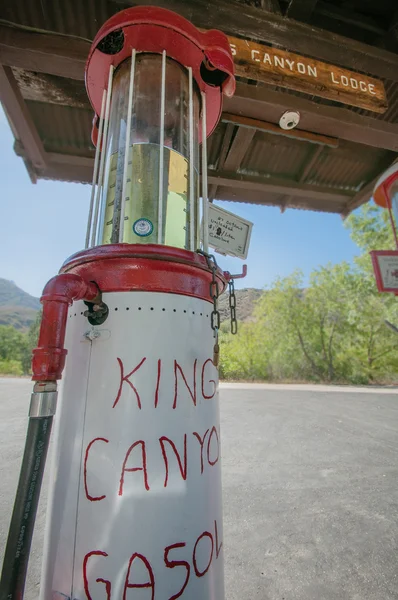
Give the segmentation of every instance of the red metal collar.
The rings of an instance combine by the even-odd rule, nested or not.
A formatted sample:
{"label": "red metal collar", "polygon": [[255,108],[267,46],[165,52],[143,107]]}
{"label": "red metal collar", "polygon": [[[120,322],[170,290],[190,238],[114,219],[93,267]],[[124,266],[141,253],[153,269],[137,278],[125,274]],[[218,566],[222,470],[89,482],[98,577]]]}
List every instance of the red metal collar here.
{"label": "red metal collar", "polygon": [[[194,252],[167,246],[134,244],[115,244],[100,246],[79,252],[67,259],[59,272],[63,273],[70,272],[81,276],[87,281],[95,281],[102,293],[126,291],[146,291],[172,293],[196,297],[210,302],[210,283],[213,277],[204,257]],[[218,268],[217,277],[219,285],[220,294],[226,289],[227,281],[224,273]]]}

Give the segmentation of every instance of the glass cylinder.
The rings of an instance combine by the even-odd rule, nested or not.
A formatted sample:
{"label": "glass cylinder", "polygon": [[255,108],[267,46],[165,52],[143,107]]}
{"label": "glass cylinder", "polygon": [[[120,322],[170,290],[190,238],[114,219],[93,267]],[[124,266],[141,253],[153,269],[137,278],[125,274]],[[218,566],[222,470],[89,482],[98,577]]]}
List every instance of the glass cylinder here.
{"label": "glass cylinder", "polygon": [[[102,193],[98,244],[123,243],[161,244],[194,250],[199,246],[198,234],[199,208],[199,138],[198,134],[200,103],[200,93],[188,69],[166,56],[143,53],[123,62],[114,73],[107,142],[104,182]],[[125,160],[131,68],[131,60],[134,60],[131,119],[127,169],[125,173]]]}

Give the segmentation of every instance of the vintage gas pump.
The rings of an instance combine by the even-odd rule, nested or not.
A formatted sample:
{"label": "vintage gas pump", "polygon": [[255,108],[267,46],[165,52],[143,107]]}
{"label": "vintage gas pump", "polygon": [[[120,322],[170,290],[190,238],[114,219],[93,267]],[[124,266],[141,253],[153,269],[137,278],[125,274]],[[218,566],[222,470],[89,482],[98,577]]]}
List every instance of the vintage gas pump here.
{"label": "vintage gas pump", "polygon": [[233,95],[235,84],[232,58],[227,38],[217,30],[203,33],[175,13],[151,7],[126,9],[110,19],[100,30],[93,43],[86,67],[86,88],[95,113],[93,137],[97,149],[85,250],[71,256],[43,291],[43,325],[33,360],[33,391],[29,427],[36,427],[25,453],[3,569],[1,599],[22,598],[31,535],[48,439],[56,402],[56,382],[63,377],[55,424],[54,448],[40,596],[41,600],[164,599],[217,600],[224,599],[220,450],[217,358],[218,296],[225,288],[229,277],[208,254],[206,139],[219,121],[223,94]]}
{"label": "vintage gas pump", "polygon": [[375,187],[373,197],[376,204],[388,210],[392,229],[396,246],[396,250],[383,250],[371,251],[371,255],[376,281],[377,287],[380,292],[391,292],[398,296],[398,237],[397,233],[398,213],[398,163],[394,163],[378,180]]}

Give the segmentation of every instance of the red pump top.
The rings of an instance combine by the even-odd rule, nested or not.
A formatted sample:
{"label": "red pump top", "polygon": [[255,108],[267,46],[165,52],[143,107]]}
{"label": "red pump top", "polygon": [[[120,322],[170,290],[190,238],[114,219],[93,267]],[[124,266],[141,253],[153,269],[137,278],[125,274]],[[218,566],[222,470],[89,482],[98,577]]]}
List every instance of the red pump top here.
{"label": "red pump top", "polygon": [[166,50],[167,56],[175,60],[185,67],[191,67],[194,78],[200,90],[207,95],[207,137],[211,134],[217,124],[221,114],[222,102],[222,95],[233,96],[235,88],[234,65],[228,39],[222,32],[215,30],[202,32],[180,15],[165,9],[154,7],[133,7],[120,12],[112,17],[103,25],[94,39],[86,65],[85,75],[87,92],[97,117],[100,113],[103,90],[107,87],[109,69],[112,64],[116,68],[125,60],[131,56],[132,48],[138,52],[161,53]]}

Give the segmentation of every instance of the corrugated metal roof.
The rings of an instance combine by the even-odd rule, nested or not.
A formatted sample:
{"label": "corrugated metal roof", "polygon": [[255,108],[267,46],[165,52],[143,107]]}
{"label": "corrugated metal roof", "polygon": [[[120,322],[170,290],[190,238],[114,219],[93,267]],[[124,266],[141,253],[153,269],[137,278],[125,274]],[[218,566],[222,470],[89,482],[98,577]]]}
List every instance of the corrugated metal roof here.
{"label": "corrugated metal roof", "polygon": [[380,163],[385,157],[386,151],[373,148],[360,153],[347,145],[334,149],[325,147],[322,153],[316,161],[306,179],[307,183],[342,189],[359,190],[363,183],[375,177],[380,170]]}
{"label": "corrugated metal roof", "polygon": [[94,150],[91,140],[91,130],[93,114],[92,111],[60,105],[43,103],[32,101],[25,101],[28,107],[40,136],[42,140],[46,151],[64,154],[68,154],[82,156],[94,156]]}
{"label": "corrugated metal roof", "polygon": [[296,179],[299,175],[307,159],[308,154],[312,146],[311,144],[286,137],[257,132],[241,164],[239,171],[245,173],[254,173],[262,175],[272,175]]}
{"label": "corrugated metal roof", "polygon": [[210,168],[216,168],[218,163],[221,146],[224,139],[226,128],[226,123],[220,122],[216,129],[208,140],[207,148],[208,152],[208,164]]}
{"label": "corrugated metal roof", "polygon": [[100,27],[108,18],[125,7],[109,0],[28,0],[14,0],[1,3],[0,10],[1,19],[25,26],[42,30],[80,37],[92,40]]}
{"label": "corrugated metal roof", "polygon": [[[386,160],[386,152],[382,149],[363,147],[359,150],[357,145],[341,142],[338,148],[323,147],[322,152],[312,166],[305,178],[306,183],[338,189],[358,190],[364,182],[375,176],[383,167],[380,163]],[[248,149],[238,170],[239,173],[251,175],[280,177],[300,182],[302,173],[313,152],[314,144],[286,137],[257,131]],[[221,148],[225,131],[225,124],[221,124],[213,135],[209,147],[209,167],[214,168]],[[392,152],[387,161],[392,160]]]}

